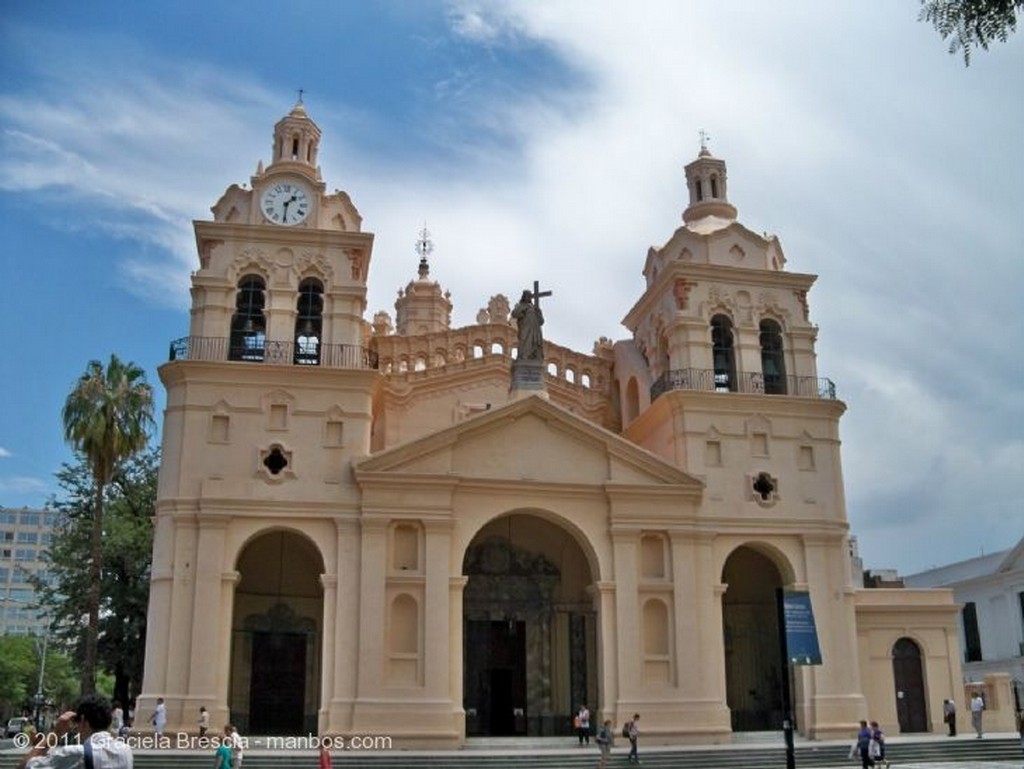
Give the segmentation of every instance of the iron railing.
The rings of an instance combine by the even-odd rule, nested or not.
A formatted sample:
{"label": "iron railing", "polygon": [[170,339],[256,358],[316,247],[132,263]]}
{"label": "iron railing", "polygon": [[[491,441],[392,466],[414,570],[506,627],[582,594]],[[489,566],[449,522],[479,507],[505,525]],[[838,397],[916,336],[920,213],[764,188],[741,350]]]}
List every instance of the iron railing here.
{"label": "iron railing", "polygon": [[836,388],[831,380],[824,378],[789,376],[766,376],[759,372],[746,372],[733,375],[712,370],[690,368],[666,371],[651,387],[650,394],[652,402],[665,392],[671,390],[684,390],[718,392],[734,392],[752,394],[784,395],[800,397],[833,400],[837,399]]}
{"label": "iron railing", "polygon": [[331,368],[378,369],[378,359],[375,351],[356,345],[339,344],[329,345],[320,345],[290,341],[273,341],[250,336],[234,338],[210,337],[186,337],[170,342],[169,361],[235,361],[277,365],[321,366]]}

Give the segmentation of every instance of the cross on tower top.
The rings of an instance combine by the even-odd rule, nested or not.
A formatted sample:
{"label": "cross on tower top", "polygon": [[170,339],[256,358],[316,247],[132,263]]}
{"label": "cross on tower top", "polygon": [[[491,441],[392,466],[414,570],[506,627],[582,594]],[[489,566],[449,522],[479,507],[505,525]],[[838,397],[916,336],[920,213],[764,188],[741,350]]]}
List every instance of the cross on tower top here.
{"label": "cross on tower top", "polygon": [[700,144],[700,148],[702,152],[707,152],[708,148],[707,144],[710,139],[710,135],[703,129],[699,130]]}

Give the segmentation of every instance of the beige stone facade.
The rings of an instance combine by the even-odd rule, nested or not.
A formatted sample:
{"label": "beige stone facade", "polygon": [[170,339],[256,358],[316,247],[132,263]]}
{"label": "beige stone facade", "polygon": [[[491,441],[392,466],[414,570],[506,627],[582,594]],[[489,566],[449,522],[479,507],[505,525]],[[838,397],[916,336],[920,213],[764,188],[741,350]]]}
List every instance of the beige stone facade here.
{"label": "beige stone facade", "polygon": [[545,341],[542,387],[511,389],[517,337],[505,295],[494,294],[469,327],[450,328],[451,299],[429,275],[429,242],[423,233],[418,274],[399,294],[394,326],[386,312],[365,319],[373,240],[345,192],[328,193],[315,162],[321,133],[300,104],[275,127],[272,161],[244,186],[233,185],[213,207],[213,220],[195,223],[200,268],[193,275],[191,326],[159,373],[167,391],[141,720],[165,697],[171,729],[193,725],[203,704],[218,724],[232,719],[247,733],[387,734],[405,745],[455,745],[470,736],[567,734],[579,703],[617,724],[638,711],[651,742],[729,741],[735,732],[777,729],[782,721],[782,675],[775,589],[785,587],[810,592],[824,664],[793,669],[797,728],[810,737],[847,736],[859,718],[877,717],[888,731],[938,729],[942,701],[960,679],[955,606],[948,591],[863,591],[851,569],[838,434],[844,405],[817,371],[808,299],[814,276],[788,271],[779,239],[743,228],[727,196],[725,163],[704,149],[685,170],[689,200],[680,229],[648,254],[636,303],[625,312],[628,340],[599,340],[588,355]]}

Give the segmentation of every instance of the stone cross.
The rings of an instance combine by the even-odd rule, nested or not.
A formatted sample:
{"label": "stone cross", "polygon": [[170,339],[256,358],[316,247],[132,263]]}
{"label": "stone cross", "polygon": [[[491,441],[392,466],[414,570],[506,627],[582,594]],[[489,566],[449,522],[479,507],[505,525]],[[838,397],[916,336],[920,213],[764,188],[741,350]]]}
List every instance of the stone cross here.
{"label": "stone cross", "polygon": [[542,297],[548,297],[552,295],[552,291],[545,291],[541,292],[539,288],[539,281],[534,280],[533,285],[532,298],[535,306],[540,307],[539,302]]}

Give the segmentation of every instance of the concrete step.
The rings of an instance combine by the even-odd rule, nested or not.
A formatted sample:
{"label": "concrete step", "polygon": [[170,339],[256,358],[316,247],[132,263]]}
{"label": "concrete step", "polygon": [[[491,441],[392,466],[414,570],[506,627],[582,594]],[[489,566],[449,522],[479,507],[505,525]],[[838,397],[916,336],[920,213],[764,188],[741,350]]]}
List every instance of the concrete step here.
{"label": "concrete step", "polygon": [[[518,745],[473,742],[460,751],[344,751],[332,753],[333,767],[366,767],[370,769],[516,769],[523,766],[532,769],[593,769],[598,755],[596,746],[579,748],[564,739],[539,741],[524,740]],[[889,742],[888,757],[897,769],[911,765],[945,764],[969,767],[1002,762],[1016,767],[1021,764],[1022,752],[1020,740],[1006,735],[982,740],[926,738],[921,740],[901,738]],[[748,769],[779,769],[786,765],[783,745],[749,745],[670,747],[645,746],[641,741],[642,765],[650,769],[723,769],[730,766]],[[135,768],[140,769],[207,769],[212,763],[212,751],[156,751],[138,750],[135,754]],[[803,742],[795,750],[796,765],[801,769],[820,769],[856,766],[848,757],[849,744]],[[245,756],[243,769],[317,769],[318,755],[312,751],[295,752],[251,750]],[[0,752],[0,769],[15,767],[22,756],[20,751]],[[619,739],[610,765],[624,765],[628,744]]]}

